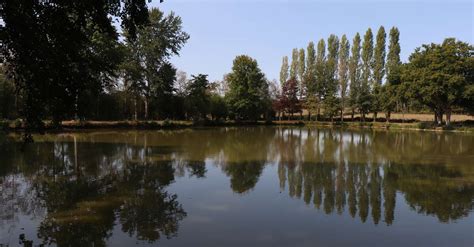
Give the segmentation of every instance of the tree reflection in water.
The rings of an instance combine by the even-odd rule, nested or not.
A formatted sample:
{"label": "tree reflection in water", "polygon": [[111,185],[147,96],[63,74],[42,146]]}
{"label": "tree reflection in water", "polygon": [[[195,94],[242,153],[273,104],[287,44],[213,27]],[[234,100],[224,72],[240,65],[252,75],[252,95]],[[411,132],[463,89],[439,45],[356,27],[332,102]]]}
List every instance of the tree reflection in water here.
{"label": "tree reflection in water", "polygon": [[375,132],[286,128],[231,128],[151,132],[108,132],[42,136],[22,153],[19,144],[0,137],[0,160],[4,165],[0,166],[0,195],[2,199],[0,215],[0,226],[15,226],[18,213],[42,219],[38,229],[38,236],[43,243],[90,245],[104,246],[111,235],[115,225],[133,238],[152,243],[164,238],[176,237],[180,223],[187,215],[178,199],[178,195],[168,192],[169,185],[175,182],[175,177],[195,177],[199,179],[210,179],[206,175],[210,165],[219,167],[230,180],[230,189],[239,194],[252,193],[266,166],[277,166],[276,184],[292,198],[300,200],[327,214],[348,214],[364,223],[370,217],[375,225],[382,221],[389,226],[395,222],[396,200],[403,196],[407,204],[419,214],[436,216],[441,222],[449,222],[468,216],[474,207],[474,171],[467,160],[473,152],[472,138],[460,135],[410,132]]}

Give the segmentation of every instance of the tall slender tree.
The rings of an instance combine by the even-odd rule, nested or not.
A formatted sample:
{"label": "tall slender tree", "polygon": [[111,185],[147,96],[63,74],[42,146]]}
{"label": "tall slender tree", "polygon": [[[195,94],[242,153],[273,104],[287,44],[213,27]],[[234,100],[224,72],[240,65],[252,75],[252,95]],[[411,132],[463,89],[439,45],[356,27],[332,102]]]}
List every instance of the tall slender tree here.
{"label": "tall slender tree", "polygon": [[298,49],[296,48],[295,47],[292,51],[292,59],[290,69],[290,79],[294,79],[297,80],[298,72],[298,64],[299,58]]}
{"label": "tall slender tree", "polygon": [[305,51],[304,49],[300,49],[299,51],[298,70],[298,74],[299,86],[298,84],[299,90],[299,95],[300,99],[303,99],[305,91],[305,77],[304,79],[306,66],[305,61]]}
{"label": "tall slender tree", "polygon": [[280,85],[283,86],[286,82],[287,81],[289,76],[288,72],[289,70],[288,57],[286,56],[285,55],[282,59],[282,64],[280,72]]}
{"label": "tall slender tree", "polygon": [[335,34],[331,34],[328,39],[328,53],[326,67],[324,92],[324,96],[323,100],[325,115],[330,117],[332,122],[335,115],[336,115],[339,109],[337,94],[338,88],[337,71],[338,67],[339,45],[339,39]]}
{"label": "tall slender tree", "polygon": [[321,39],[318,43],[317,48],[317,52],[315,64],[315,76],[316,78],[315,83],[316,81],[315,87],[317,103],[317,118],[319,118],[320,114],[321,107],[321,103],[325,93],[326,75],[326,44],[324,39]]}
{"label": "tall slender tree", "polygon": [[374,54],[372,66],[373,71],[372,92],[372,109],[374,116],[374,121],[376,121],[377,114],[381,109],[381,99],[382,81],[384,77],[385,73],[385,60],[386,52],[385,48],[386,44],[386,34],[385,30],[382,25],[377,32],[375,49]]}
{"label": "tall slender tree", "polygon": [[316,98],[316,94],[317,90],[316,85],[316,67],[315,69],[316,53],[313,41],[309,43],[307,47],[306,58],[306,65],[304,79],[306,91],[305,107],[308,111],[308,120],[311,120],[311,114],[316,107],[317,103]]}
{"label": "tall slender tree", "polygon": [[359,90],[358,107],[360,112],[362,116],[362,121],[365,121],[365,115],[369,112],[371,105],[370,85],[371,75],[371,66],[373,59],[373,35],[370,27],[366,32],[364,36],[364,40],[362,46],[362,74],[360,92]]}
{"label": "tall slender tree", "polygon": [[339,53],[338,74],[339,79],[340,95],[340,105],[341,121],[344,121],[344,111],[346,107],[347,90],[349,81],[349,55],[350,45],[346,35],[343,35],[341,39],[340,49]]}
{"label": "tall slender tree", "polygon": [[353,122],[355,110],[359,107],[358,106],[361,83],[361,70],[360,55],[361,45],[360,47],[361,39],[359,33],[356,34],[353,40],[353,44],[351,50],[351,56],[349,66],[350,87],[349,98],[349,103],[351,107],[351,119]]}
{"label": "tall slender tree", "polygon": [[[159,98],[161,95],[163,98],[157,100],[162,104],[155,106],[158,108],[165,108],[169,107],[166,102],[170,103],[167,93],[159,93],[152,95],[152,88],[168,88],[173,86],[174,81],[167,81],[161,80],[166,77],[160,76],[160,72],[169,71],[169,65],[166,61],[173,55],[179,55],[179,52],[189,38],[188,34],[182,30],[182,20],[172,12],[166,16],[157,8],[152,8],[149,12],[149,22],[144,26],[139,28],[137,34],[138,48],[137,52],[144,71],[144,79],[145,85],[143,94],[144,104],[144,118],[148,119],[148,108],[150,97]],[[167,66],[162,70],[159,69],[163,66]]]}
{"label": "tall slender tree", "polygon": [[382,107],[386,114],[386,119],[388,123],[390,120],[391,112],[395,109],[399,96],[397,88],[400,83],[400,66],[401,68],[400,51],[399,36],[400,34],[398,28],[392,27],[390,31],[389,38],[390,36],[388,51],[387,61],[386,66],[387,80],[383,88]]}

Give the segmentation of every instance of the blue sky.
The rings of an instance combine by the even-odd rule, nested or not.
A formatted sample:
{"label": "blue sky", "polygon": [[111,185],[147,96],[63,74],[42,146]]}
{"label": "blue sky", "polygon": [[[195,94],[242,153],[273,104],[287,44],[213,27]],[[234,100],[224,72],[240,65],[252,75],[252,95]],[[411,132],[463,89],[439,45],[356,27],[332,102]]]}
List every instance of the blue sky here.
{"label": "blue sky", "polygon": [[191,38],[182,50],[180,57],[175,57],[171,60],[179,70],[186,71],[188,75],[201,73],[208,74],[210,80],[221,80],[224,74],[230,72],[233,60],[237,55],[244,54],[254,57],[269,80],[278,79],[282,57],[286,55],[290,57],[292,48],[306,48],[309,41],[317,41],[322,38],[326,39],[332,33],[341,36],[345,33],[351,40],[357,31],[363,35],[369,26],[376,32],[379,26],[383,25],[387,31],[394,25],[400,29],[401,56],[403,61],[407,60],[411,52],[422,44],[431,42],[440,43],[445,37],[455,37],[465,42],[474,43],[474,5],[472,0],[403,0],[399,1],[389,0],[367,0],[363,1],[349,0],[285,0],[167,0],[160,4],[158,0],[153,0],[150,6],[157,6],[166,13],[173,11],[183,19],[184,30],[190,34]]}

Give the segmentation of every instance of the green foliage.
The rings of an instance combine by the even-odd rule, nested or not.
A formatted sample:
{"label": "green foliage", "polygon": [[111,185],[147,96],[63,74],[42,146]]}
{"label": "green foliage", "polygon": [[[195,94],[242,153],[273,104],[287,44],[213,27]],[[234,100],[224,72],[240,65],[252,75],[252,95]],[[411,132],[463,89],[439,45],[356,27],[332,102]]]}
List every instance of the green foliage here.
{"label": "green foliage", "polygon": [[213,120],[225,120],[228,114],[227,107],[224,97],[221,96],[217,94],[212,94],[210,98],[210,113]]}
{"label": "green foliage", "polygon": [[289,74],[288,69],[289,71],[288,57],[286,56],[284,56],[282,60],[282,64],[280,72],[280,85],[282,85],[288,80]]}
{"label": "green foliage", "polygon": [[339,54],[338,75],[339,79],[340,97],[341,120],[343,120],[342,117],[345,108],[347,103],[346,101],[348,84],[349,82],[349,59],[350,45],[346,35],[342,35],[341,42]]}
{"label": "green foliage", "polygon": [[110,84],[109,73],[120,61],[110,56],[110,48],[118,47],[118,36],[110,17],[121,17],[124,29],[134,36],[136,27],[145,23],[148,17],[146,4],[144,0],[124,1],[117,0],[113,1],[23,1],[7,0],[0,2],[0,15],[4,25],[1,26],[1,51],[4,59],[9,65],[9,69],[14,76],[14,81],[24,97],[24,101],[21,112],[26,121],[27,132],[43,127],[43,119],[47,116],[51,116],[56,123],[65,118],[79,113],[79,102],[85,102],[83,98],[98,94],[102,90]]}
{"label": "green foliage", "polygon": [[298,66],[299,59],[299,55],[297,47],[292,50],[292,60],[290,70],[290,78],[288,79],[297,79],[298,74],[298,70],[299,64]]}
{"label": "green foliage", "polygon": [[305,91],[305,76],[306,70],[305,51],[304,49],[300,49],[299,51],[298,70],[298,77],[299,83],[298,87],[299,87],[300,98],[303,98]]}
{"label": "green foliage", "polygon": [[369,28],[364,36],[364,40],[362,46],[362,64],[361,85],[358,97],[358,108],[364,117],[365,114],[368,113],[372,105],[372,99],[370,91],[371,68],[373,57],[373,35],[371,29]]}
{"label": "green foliage", "polygon": [[157,8],[152,8],[149,12],[149,22],[138,29],[136,39],[128,36],[127,47],[129,52],[127,60],[124,65],[126,78],[125,79],[126,87],[135,98],[143,97],[145,106],[144,115],[148,119],[148,103],[152,98],[153,106],[159,118],[164,118],[171,117],[174,104],[172,97],[174,83],[176,79],[176,70],[167,60],[173,55],[179,55],[179,51],[189,39],[189,35],[182,30],[182,20],[172,12],[167,16]]}
{"label": "green foliage", "polygon": [[394,27],[392,27],[390,31],[389,50],[387,58],[387,64],[386,68],[387,76],[387,82],[391,84],[395,85],[400,83],[400,64],[401,66],[400,53],[401,49],[400,47],[399,38],[400,34],[398,28]]}
{"label": "green foliage", "polygon": [[263,73],[258,66],[257,61],[250,57],[245,55],[241,55],[236,57],[233,63],[232,72],[228,74],[229,91],[226,96],[226,100],[228,104],[230,113],[236,120],[256,120],[270,108],[270,103],[268,89],[268,84]]}
{"label": "green foliage", "polygon": [[383,80],[385,73],[385,57],[386,53],[385,49],[386,41],[386,35],[385,30],[382,25],[377,32],[375,49],[374,53],[372,69],[373,69],[372,97],[373,99],[372,105],[371,107],[373,112],[375,113],[381,110],[381,106],[382,102],[380,101],[381,95],[382,80]]}
{"label": "green foliage", "polygon": [[15,103],[16,99],[15,98],[15,87],[13,81],[8,78],[7,78],[5,66],[4,65],[0,65],[0,119],[11,119],[15,118],[15,113],[16,115],[15,108],[16,108]]}
{"label": "green foliage", "polygon": [[326,40],[322,39],[318,42],[317,49],[317,54],[315,64],[315,75],[316,79],[315,92],[317,96],[320,100],[324,97],[325,93],[325,86],[327,77],[326,76],[326,46],[325,41]]}
{"label": "green foliage", "polygon": [[400,51],[399,36],[399,32],[396,27],[392,27],[390,31],[389,49],[387,59],[386,66],[387,80],[382,89],[381,94],[379,99],[382,108],[388,115],[395,110],[396,104],[403,98],[402,95],[403,93],[400,86],[401,80],[401,74],[400,72],[401,68]]}
{"label": "green foliage", "polygon": [[186,96],[185,103],[188,116],[194,120],[198,120],[205,119],[210,110],[210,103],[209,86],[209,82],[206,75],[200,74],[196,76],[193,75],[192,78],[188,84],[186,90]]}
{"label": "green foliage", "polygon": [[324,75],[325,75],[324,86],[323,101],[324,109],[324,113],[332,119],[336,115],[338,110],[340,109],[338,100],[336,95],[338,90],[337,71],[339,52],[339,38],[335,35],[331,35],[328,39],[328,53],[327,60],[325,68],[326,68]]}
{"label": "green foliage", "polygon": [[336,96],[332,95],[328,95],[324,100],[323,103],[324,111],[324,115],[332,120],[338,113],[341,110],[340,105],[340,101]]}
{"label": "green foliage", "polygon": [[350,91],[349,98],[350,96],[349,103],[353,111],[358,107],[359,100],[359,96],[361,84],[361,72],[360,53],[361,47],[360,45],[361,41],[359,33],[356,34],[353,40],[353,45],[351,49],[351,55],[349,65],[350,88],[349,93]]}
{"label": "green foliage", "polygon": [[316,53],[313,42],[309,42],[307,49],[306,64],[306,68],[304,77],[304,81],[307,94],[307,98],[308,97],[315,94],[317,89],[316,86],[316,69],[315,65],[316,59]]}
{"label": "green foliage", "polygon": [[405,84],[407,84],[414,98],[415,98],[435,112],[438,118],[438,123],[441,122],[441,114],[447,113],[447,125],[450,125],[450,115],[453,107],[457,105],[471,107],[474,102],[469,99],[465,99],[466,93],[471,91],[473,83],[472,76],[473,70],[471,51],[474,49],[472,45],[456,40],[453,38],[448,38],[441,44],[428,44],[416,49],[414,53],[410,56],[408,65],[404,67],[402,78]]}

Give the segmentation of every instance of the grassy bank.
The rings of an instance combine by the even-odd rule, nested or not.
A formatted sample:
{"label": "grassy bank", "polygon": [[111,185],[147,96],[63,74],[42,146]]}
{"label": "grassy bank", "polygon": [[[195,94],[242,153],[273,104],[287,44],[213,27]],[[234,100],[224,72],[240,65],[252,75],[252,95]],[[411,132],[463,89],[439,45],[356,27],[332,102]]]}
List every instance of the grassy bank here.
{"label": "grassy bank", "polygon": [[[347,121],[343,122],[287,120],[267,122],[266,121],[248,122],[224,121],[205,121],[201,122],[183,121],[170,121],[166,120],[164,121],[64,121],[60,128],[53,127],[50,122],[46,122],[45,130],[49,132],[88,129],[174,129],[202,127],[249,126],[298,126],[321,127],[359,129],[386,129],[409,130],[453,131],[474,132],[474,121],[468,120],[455,122],[449,127],[436,125],[430,121],[417,121],[406,123],[398,123],[374,122],[370,121],[364,122],[353,122]],[[9,131],[22,131],[23,127],[20,121],[0,121],[0,130]]]}

